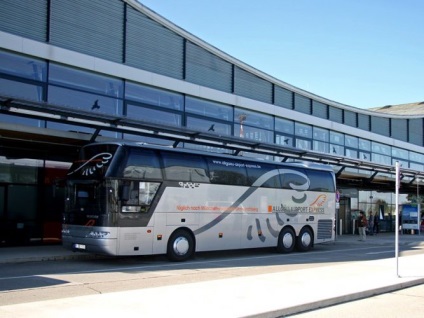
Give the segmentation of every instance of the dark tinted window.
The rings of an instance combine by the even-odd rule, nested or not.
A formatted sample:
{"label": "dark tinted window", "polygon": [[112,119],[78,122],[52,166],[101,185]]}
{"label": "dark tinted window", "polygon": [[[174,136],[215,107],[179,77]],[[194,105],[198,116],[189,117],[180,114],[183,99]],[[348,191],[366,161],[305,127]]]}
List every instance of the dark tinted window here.
{"label": "dark tinted window", "polygon": [[147,149],[131,148],[129,152],[126,164],[124,170],[123,168],[122,176],[127,178],[144,179],[161,179],[162,177],[159,159],[155,151]]}
{"label": "dark tinted window", "polygon": [[236,185],[247,185],[247,181],[246,166],[243,162],[229,159],[219,158],[209,158],[208,162],[210,173],[211,183],[223,184]]}
{"label": "dark tinted window", "polygon": [[[267,164],[259,163],[246,163],[246,167],[247,171],[249,185],[271,188],[281,188],[281,185],[279,176],[278,171],[276,166]],[[269,172],[271,173],[267,176],[268,171]],[[272,173],[269,171],[275,171]]]}
{"label": "dark tinted window", "polygon": [[204,160],[201,156],[181,153],[164,152],[162,154],[164,165],[165,178],[169,180],[181,181],[200,182],[209,182],[209,179],[207,170],[207,166]]}
{"label": "dark tinted window", "polygon": [[310,169],[307,173],[310,181],[310,186],[309,190],[311,191],[330,192],[335,192],[335,189],[334,180],[331,173],[327,171],[311,170]]}
{"label": "dark tinted window", "polygon": [[281,173],[282,187],[285,189],[289,189],[302,190],[304,191],[309,189],[308,184],[308,178],[305,171],[302,169],[295,168],[289,167],[283,167],[280,169]]}

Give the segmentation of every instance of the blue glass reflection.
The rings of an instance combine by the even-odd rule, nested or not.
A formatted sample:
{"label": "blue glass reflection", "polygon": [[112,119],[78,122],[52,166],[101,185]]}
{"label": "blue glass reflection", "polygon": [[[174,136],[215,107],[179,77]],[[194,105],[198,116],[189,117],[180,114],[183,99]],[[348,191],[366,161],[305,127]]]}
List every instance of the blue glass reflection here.
{"label": "blue glass reflection", "polygon": [[17,81],[8,80],[0,78],[0,94],[11,97],[21,98],[24,99],[36,101],[43,101],[43,90],[42,86],[37,85],[33,85]]}
{"label": "blue glass reflection", "polygon": [[123,81],[118,79],[85,71],[75,69],[52,63],[51,62],[49,72],[49,83],[51,83],[71,88],[78,89],[112,97],[117,98],[123,98]]}
{"label": "blue glass reflection", "polygon": [[48,102],[54,104],[61,105],[72,108],[75,108],[87,111],[121,116],[123,112],[122,100],[84,92],[53,86],[49,86],[48,93]]}
{"label": "blue glass reflection", "polygon": [[127,99],[141,102],[146,104],[151,105],[167,108],[175,110],[183,110],[184,101],[182,94],[173,93],[165,90],[156,89],[151,87],[127,82],[126,84],[125,97]]}
{"label": "blue glass reflection", "polygon": [[10,75],[22,77],[28,79],[46,82],[46,75],[47,63],[41,60],[33,58],[25,57],[20,55],[14,54],[9,53],[4,51],[0,51],[0,72],[5,73]]}

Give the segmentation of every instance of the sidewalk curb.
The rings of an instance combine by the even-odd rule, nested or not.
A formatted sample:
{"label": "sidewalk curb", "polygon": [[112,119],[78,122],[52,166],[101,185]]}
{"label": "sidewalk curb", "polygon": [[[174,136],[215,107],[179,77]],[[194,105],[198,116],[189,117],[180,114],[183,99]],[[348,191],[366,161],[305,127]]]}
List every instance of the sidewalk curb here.
{"label": "sidewalk curb", "polygon": [[392,285],[380,287],[373,289],[366,290],[359,292],[348,294],[343,295],[338,297],[334,297],[312,302],[290,307],[268,312],[247,316],[245,318],[257,318],[280,317],[285,317],[290,315],[301,314],[306,312],[315,310],[331,306],[354,301],[370,297],[392,292],[399,290],[424,284],[424,278],[420,278],[415,280],[404,282],[397,283]]}

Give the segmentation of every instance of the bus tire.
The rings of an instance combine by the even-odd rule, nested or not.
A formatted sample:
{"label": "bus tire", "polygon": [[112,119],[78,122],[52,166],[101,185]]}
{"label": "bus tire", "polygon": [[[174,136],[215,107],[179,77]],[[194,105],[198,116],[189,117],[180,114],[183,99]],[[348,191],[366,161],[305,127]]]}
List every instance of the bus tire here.
{"label": "bus tire", "polygon": [[179,229],[174,232],[171,236],[168,242],[167,249],[167,256],[171,261],[180,262],[185,261],[189,259],[193,256],[194,252],[194,238],[187,230]]}
{"label": "bus tire", "polygon": [[277,249],[278,253],[288,253],[292,252],[295,246],[296,240],[295,234],[293,230],[289,227],[284,227],[281,231],[278,238]]}
{"label": "bus tire", "polygon": [[297,236],[296,245],[296,249],[299,251],[304,252],[308,251],[312,248],[314,243],[314,239],[312,230],[308,227],[304,227],[300,232],[298,238]]}

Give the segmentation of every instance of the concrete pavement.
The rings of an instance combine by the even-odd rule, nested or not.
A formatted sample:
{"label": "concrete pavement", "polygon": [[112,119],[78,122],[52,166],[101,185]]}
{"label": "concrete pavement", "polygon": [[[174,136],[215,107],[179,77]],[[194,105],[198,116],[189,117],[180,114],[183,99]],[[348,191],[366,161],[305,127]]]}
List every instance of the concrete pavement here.
{"label": "concrete pavement", "polygon": [[[184,317],[281,317],[357,299],[361,299],[413,286],[421,285],[419,289],[424,296],[424,254],[399,257],[397,273],[395,258],[367,261],[363,261],[325,265],[317,268],[294,270],[274,273],[240,277],[136,290],[27,303],[0,307],[0,317],[6,318],[33,317],[75,317],[79,315],[118,315],[124,317],[154,317],[163,316]],[[47,246],[38,248],[0,248],[0,263],[61,259],[86,256],[62,250],[60,246]],[[384,233],[377,236],[367,237],[368,244],[394,245],[395,237],[394,233]],[[424,235],[399,235],[399,245],[424,246]],[[337,237],[336,244],[367,244],[358,240],[358,236],[345,235]]]}

